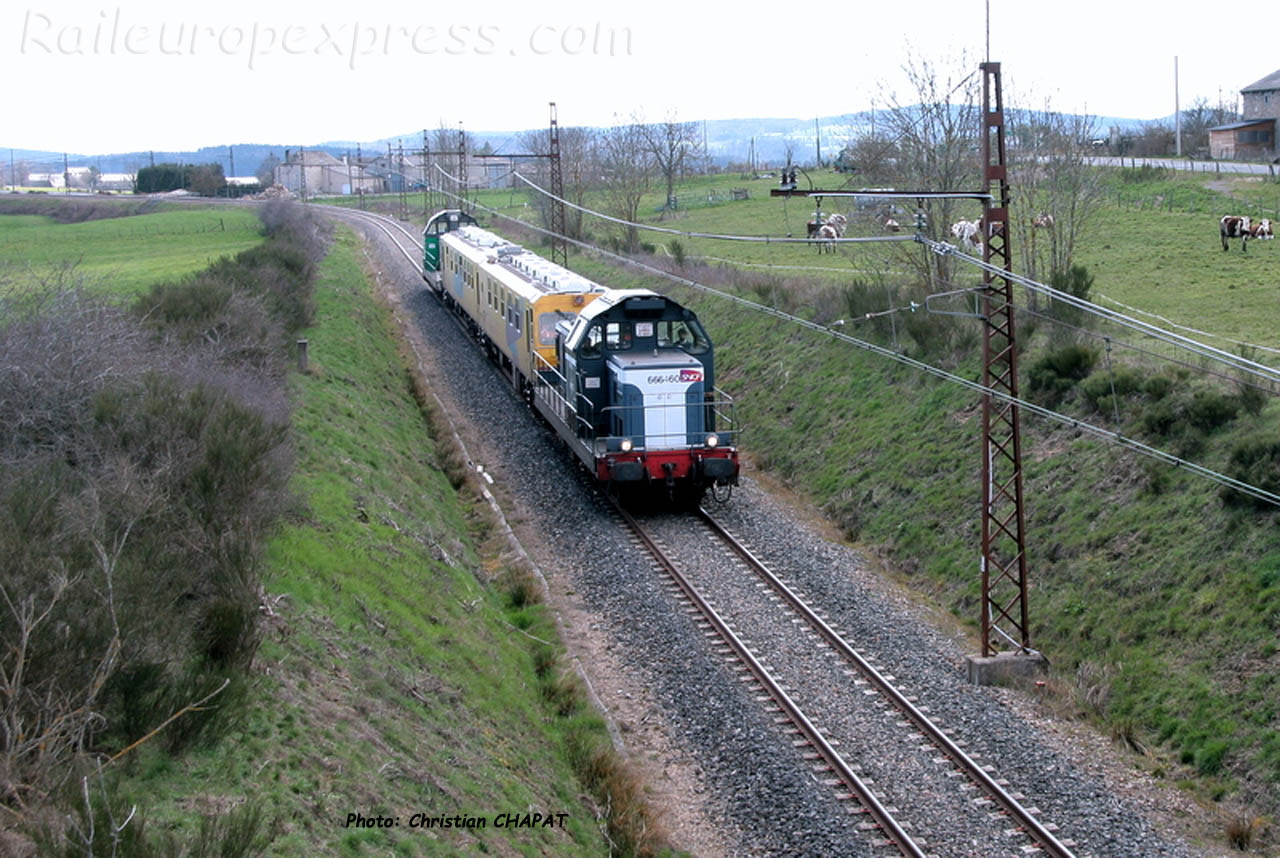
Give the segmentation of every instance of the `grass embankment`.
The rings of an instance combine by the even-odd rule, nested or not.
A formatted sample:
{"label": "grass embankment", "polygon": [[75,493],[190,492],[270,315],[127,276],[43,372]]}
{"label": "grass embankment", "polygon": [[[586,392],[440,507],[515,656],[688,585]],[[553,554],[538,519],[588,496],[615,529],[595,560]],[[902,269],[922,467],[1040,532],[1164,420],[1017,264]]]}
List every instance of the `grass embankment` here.
{"label": "grass embankment", "polygon": [[[152,751],[137,761],[133,789],[170,798],[152,814],[161,824],[188,825],[192,808],[224,806],[244,799],[275,821],[269,855],[602,854],[608,848],[567,757],[589,757],[607,738],[602,725],[568,697],[551,648],[534,639],[554,640],[553,622],[539,606],[518,606],[489,580],[499,573],[482,545],[488,526],[454,488],[460,474],[448,467],[449,447],[430,437],[395,344],[390,314],[377,304],[357,260],[356,240],[345,234],[336,241],[318,272],[315,325],[308,331],[312,371],[290,378],[298,456],[294,485],[300,504],[268,549],[267,601],[276,613],[257,659],[257,688],[243,728],[212,749],[180,760]],[[561,828],[494,827],[498,814],[566,814]],[[412,814],[485,819],[487,828],[409,829]],[[398,828],[346,828],[350,813],[399,818]]]}
{"label": "grass embankment", "polygon": [[[1039,420],[1023,421],[1033,640],[1054,664],[1047,699],[1067,712],[1091,718],[1128,743],[1152,751],[1147,767],[1216,799],[1234,795],[1276,813],[1280,781],[1280,540],[1274,509],[1225,504],[1216,486]],[[883,359],[699,293],[687,294],[663,281],[576,256],[571,266],[615,287],[648,286],[673,293],[697,309],[717,343],[721,384],[736,397],[751,461],[805,492],[854,538],[885,558],[891,568],[976,627],[978,596],[979,412],[975,395]],[[1217,242],[1216,217],[1194,212],[1151,210],[1137,217],[1122,204],[1106,206],[1077,257],[1098,274],[1093,290],[1224,336],[1274,345],[1274,242],[1251,242],[1247,257],[1235,246],[1225,255]],[[1085,339],[1096,359],[1086,380],[1070,380],[1055,407],[1221,470],[1231,471],[1231,454],[1241,445],[1274,439],[1279,410],[1271,398],[1253,415],[1231,382],[1207,377],[1198,369],[1143,362],[1116,348],[1117,398],[1112,401],[1102,343]],[[975,379],[980,366],[973,352],[942,352],[905,334],[900,316],[899,337],[907,351]],[[1021,361],[1024,396],[1031,392],[1027,370],[1071,340],[1059,326],[1042,320]],[[846,316],[846,307],[800,304],[801,315]],[[1262,463],[1248,481],[1276,479],[1274,453]],[[780,295],[823,295],[812,288],[778,280]],[[724,271],[685,270],[686,277],[724,282]],[[843,330],[884,342],[884,336],[852,324]],[[700,230],[707,224],[691,213],[680,226]],[[748,231],[747,217],[721,225]],[[1199,186],[1186,189],[1187,199],[1201,200]],[[1225,212],[1239,201],[1220,194]],[[764,290],[743,290],[753,300]]]}
{"label": "grass embankment", "polygon": [[252,210],[245,208],[175,209],[135,215],[142,204],[122,201],[0,200],[0,214],[13,211],[35,212],[0,217],[0,276],[5,266],[24,271],[29,268],[39,272],[70,264],[87,279],[100,280],[109,293],[127,298],[157,282],[175,280],[206,267],[222,256],[231,256],[262,242],[260,223]]}
{"label": "grass embankment", "polygon": [[[264,369],[279,352],[279,330],[253,321],[256,307],[311,321],[312,371],[289,377],[295,459],[292,504],[272,503],[285,518],[259,567],[256,551],[227,538],[214,551],[192,546],[208,562],[244,561],[252,566],[250,615],[263,614],[261,630],[232,629],[251,643],[249,680],[213,699],[214,710],[165,719],[199,694],[123,698],[130,724],[118,724],[115,708],[79,748],[86,771],[139,735],[143,740],[89,779],[98,834],[92,848],[111,848],[107,832],[121,823],[132,854],[314,855],[601,854],[609,850],[600,819],[620,854],[654,854],[661,842],[624,770],[611,754],[605,726],[586,709],[572,674],[560,669],[553,620],[535,603],[537,588],[485,543],[489,528],[465,490],[465,471],[427,428],[427,397],[406,372],[389,313],[374,300],[351,235],[342,235],[320,267],[314,298],[294,296],[285,271],[310,267],[302,250],[267,245],[147,292],[137,305],[173,345],[193,339],[211,349],[197,364],[227,355]],[[76,786],[61,805],[28,797],[16,817],[33,836],[66,833],[65,854],[80,854],[79,769],[47,778]],[[141,623],[160,639],[142,651],[163,671],[191,660],[179,643],[185,633],[201,641],[211,628],[197,617],[166,643],[168,612],[158,608]],[[137,421],[198,432],[201,424],[180,408],[96,410],[87,427]],[[228,435],[193,483],[207,496],[226,498],[217,476],[251,452],[234,446],[249,435]],[[392,828],[347,826],[350,814],[399,818]],[[129,558],[131,575],[146,581],[148,556],[170,556],[160,548]],[[253,381],[229,385],[259,406],[272,395]],[[112,441],[123,450],[157,441],[143,428]],[[454,827],[409,828],[414,813],[454,821]],[[195,530],[171,540],[170,553],[189,547]],[[218,727],[196,735],[187,725],[215,720]],[[51,344],[79,344],[75,336],[47,336]],[[20,504],[3,510],[30,524]],[[184,509],[173,495],[158,509]],[[196,512],[221,509],[213,500]],[[190,592],[178,604],[196,604]]]}

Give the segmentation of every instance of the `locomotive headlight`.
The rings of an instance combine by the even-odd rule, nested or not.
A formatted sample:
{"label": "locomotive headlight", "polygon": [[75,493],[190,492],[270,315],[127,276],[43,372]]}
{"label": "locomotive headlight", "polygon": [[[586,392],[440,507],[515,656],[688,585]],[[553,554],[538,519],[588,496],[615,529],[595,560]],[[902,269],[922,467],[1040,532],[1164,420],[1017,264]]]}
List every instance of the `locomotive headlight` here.
{"label": "locomotive headlight", "polygon": [[633,445],[631,439],[627,438],[623,438],[620,443],[620,448],[623,453],[632,451]]}
{"label": "locomotive headlight", "polygon": [[717,446],[719,442],[718,436],[715,433],[711,433],[706,436],[706,447],[713,448]]}

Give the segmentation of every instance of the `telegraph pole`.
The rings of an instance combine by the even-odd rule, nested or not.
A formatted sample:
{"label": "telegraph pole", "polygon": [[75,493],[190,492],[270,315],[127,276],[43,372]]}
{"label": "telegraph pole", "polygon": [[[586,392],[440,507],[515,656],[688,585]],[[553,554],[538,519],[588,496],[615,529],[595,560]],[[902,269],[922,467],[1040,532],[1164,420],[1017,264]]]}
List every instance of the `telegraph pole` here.
{"label": "telegraph pole", "polygon": [[406,207],[407,199],[406,176],[404,167],[403,142],[400,141],[398,147],[397,173],[399,181],[398,183],[397,202],[398,217],[403,221],[406,217]]}
{"label": "telegraph pole", "polygon": [[357,175],[357,180],[359,184],[358,203],[361,210],[364,210],[365,205],[364,194],[364,167],[362,159],[362,151],[361,144],[357,143],[357,167],[359,171]]}
{"label": "telegraph pole", "polygon": [[422,131],[422,220],[430,219],[430,207],[431,203],[429,195],[431,188],[431,174],[426,171],[426,162],[430,158],[431,152],[431,148],[428,142],[426,142],[426,127]]}
{"label": "telegraph pole", "polygon": [[[1010,190],[999,62],[987,62],[980,65],[983,76],[982,141],[984,190],[947,192],[919,191],[856,191],[833,189],[781,187],[771,190],[771,196],[900,197],[947,197],[982,201],[983,261],[1002,272],[996,275],[985,268],[981,315],[983,330],[983,387],[1001,396],[982,395],[981,532],[981,657],[968,657],[970,680],[985,685],[1011,673],[1024,675],[1043,666],[1043,657],[1031,648],[1028,602],[1028,572],[1019,407],[1013,403],[1019,398],[1009,219]],[[917,233],[916,240],[936,249],[949,247]]]}
{"label": "telegraph pole", "polygon": [[1181,121],[1179,94],[1178,56],[1174,56],[1174,63],[1175,85],[1175,115],[1176,137],[1176,156],[1180,157],[1182,154]]}

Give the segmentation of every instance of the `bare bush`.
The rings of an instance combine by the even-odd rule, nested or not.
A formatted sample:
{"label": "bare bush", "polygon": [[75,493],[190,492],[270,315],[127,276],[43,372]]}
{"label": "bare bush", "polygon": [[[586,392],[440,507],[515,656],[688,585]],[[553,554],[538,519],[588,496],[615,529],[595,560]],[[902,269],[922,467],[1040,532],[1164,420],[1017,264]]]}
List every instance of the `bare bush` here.
{"label": "bare bush", "polygon": [[[289,466],[282,395],[268,392],[256,367],[228,365],[212,343],[200,342],[182,353],[172,350],[126,310],[90,296],[69,269],[60,269],[37,282],[9,286],[0,299],[0,478],[0,621],[0,795],[16,807],[45,797],[71,771],[67,763],[82,751],[114,748],[132,739],[251,660],[258,644],[259,554],[262,537],[282,505]],[[208,733],[209,718],[196,718],[180,733],[193,740]]]}

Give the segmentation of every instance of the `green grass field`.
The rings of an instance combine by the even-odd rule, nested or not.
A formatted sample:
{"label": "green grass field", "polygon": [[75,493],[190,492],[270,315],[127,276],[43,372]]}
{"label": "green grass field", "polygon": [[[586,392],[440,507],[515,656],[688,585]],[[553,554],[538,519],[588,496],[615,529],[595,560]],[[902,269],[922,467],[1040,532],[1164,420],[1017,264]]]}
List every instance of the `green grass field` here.
{"label": "green grass field", "polygon": [[[56,223],[51,217],[28,214],[0,216],[0,271],[23,272],[29,269],[38,273],[69,265],[111,294],[129,297],[153,284],[176,279],[202,269],[220,257],[233,255],[262,241],[261,224],[250,209],[226,208],[184,208],[126,217],[91,220],[80,223]],[[0,200],[0,215],[6,210]]]}

